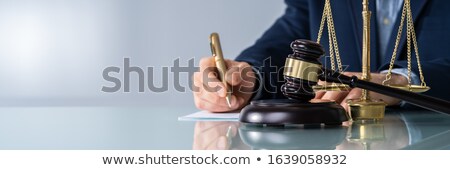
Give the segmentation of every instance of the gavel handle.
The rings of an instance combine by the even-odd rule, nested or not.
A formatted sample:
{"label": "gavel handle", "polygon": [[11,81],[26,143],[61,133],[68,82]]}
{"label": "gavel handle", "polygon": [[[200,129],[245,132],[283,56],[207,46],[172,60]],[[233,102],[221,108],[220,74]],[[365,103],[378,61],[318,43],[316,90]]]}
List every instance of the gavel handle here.
{"label": "gavel handle", "polygon": [[394,88],[362,80],[359,79],[355,76],[351,77],[343,75],[337,72],[334,72],[330,70],[323,70],[322,74],[319,75],[320,80],[329,82],[340,83],[346,84],[353,88],[354,87],[360,88],[379,93],[385,95],[400,99],[423,108],[442,113],[450,114],[450,102],[440,99],[429,96],[408,91]]}

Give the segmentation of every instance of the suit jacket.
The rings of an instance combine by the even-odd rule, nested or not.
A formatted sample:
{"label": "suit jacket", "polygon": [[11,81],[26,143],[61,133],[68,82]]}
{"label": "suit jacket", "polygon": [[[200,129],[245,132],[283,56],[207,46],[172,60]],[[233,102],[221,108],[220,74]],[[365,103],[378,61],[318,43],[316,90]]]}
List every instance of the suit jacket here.
{"label": "suit jacket", "polygon": [[[297,39],[303,39],[316,40],[324,6],[324,0],[285,0],[287,8],[284,14],[257,40],[255,44],[242,52],[235,60],[244,61],[259,69],[263,78],[260,83],[264,83],[263,99],[274,98],[284,98],[279,88],[284,82],[282,71],[286,57],[291,54],[290,43]],[[446,84],[450,79],[450,0],[411,0],[411,5],[421,60],[422,67],[427,84],[432,89],[425,94],[448,100],[450,99],[450,90]],[[361,72],[362,60],[362,0],[333,0],[331,4],[335,26],[342,62],[347,71]],[[371,25],[371,71],[376,72],[388,69],[399,24],[400,17],[396,21],[385,56],[380,56],[378,50],[376,12],[375,0],[370,0],[370,8],[372,12]],[[404,30],[399,47],[399,52],[395,67],[400,68],[407,68],[406,55],[406,36]],[[326,28],[323,34],[322,43],[326,51],[329,51]],[[414,72],[418,73],[414,54],[412,68]]]}

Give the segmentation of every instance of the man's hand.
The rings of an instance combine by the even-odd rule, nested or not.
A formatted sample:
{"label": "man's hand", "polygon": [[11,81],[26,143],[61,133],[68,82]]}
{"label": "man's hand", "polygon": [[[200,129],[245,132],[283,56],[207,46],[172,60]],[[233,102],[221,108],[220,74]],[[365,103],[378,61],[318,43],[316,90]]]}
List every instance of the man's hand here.
{"label": "man's hand", "polygon": [[238,62],[230,60],[225,60],[228,69],[225,76],[227,82],[232,91],[231,102],[231,109],[227,104],[226,100],[227,92],[224,84],[219,80],[215,65],[214,57],[208,57],[202,59],[200,62],[200,68],[199,72],[194,73],[193,79],[194,85],[193,89],[194,91],[194,99],[197,108],[213,112],[226,112],[240,109],[248,103],[253,93],[255,82],[256,80],[254,72],[249,64],[245,62]]}
{"label": "man's hand", "polygon": [[[340,104],[348,111],[349,109],[347,104],[347,100],[354,99],[358,99],[360,98],[362,94],[362,90],[358,88],[353,88],[355,89],[350,89],[350,91],[344,92],[335,91],[321,92],[316,93],[316,95],[315,99],[322,99],[333,100]],[[371,98],[371,99],[378,100],[382,100],[389,105],[395,105],[399,104],[401,100],[387,96],[379,94],[374,92],[370,92],[369,94]],[[392,84],[403,85],[407,85],[408,83],[407,79],[403,76],[395,74],[392,74],[391,80],[387,83]],[[381,84],[385,78],[386,74],[372,73],[371,76],[371,82]],[[361,79],[361,73],[349,72],[344,72],[343,74],[347,76],[356,76]],[[324,82],[322,82],[318,84],[322,84]]]}

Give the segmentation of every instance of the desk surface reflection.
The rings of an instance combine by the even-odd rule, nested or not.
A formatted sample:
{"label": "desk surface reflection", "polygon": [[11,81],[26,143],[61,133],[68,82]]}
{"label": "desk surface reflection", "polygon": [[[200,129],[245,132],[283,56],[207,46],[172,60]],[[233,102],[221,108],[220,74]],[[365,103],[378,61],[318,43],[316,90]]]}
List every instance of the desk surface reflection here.
{"label": "desk surface reflection", "polygon": [[409,111],[389,110],[384,120],[380,121],[350,122],[346,123],[342,126],[318,126],[312,127],[306,126],[267,127],[229,122],[196,122],[194,138],[194,149],[242,149],[287,150],[379,150],[406,149],[450,149],[450,118],[449,116],[422,110]]}
{"label": "desk surface reflection", "polygon": [[244,125],[237,122],[179,122],[176,118],[196,111],[196,108],[188,108],[166,107],[159,107],[8,107],[0,108],[0,150],[9,149],[65,149],[148,150],[231,149],[297,149],[301,150],[314,149],[326,150],[333,149],[450,149],[450,116],[423,110],[408,111],[396,109],[391,109],[387,111],[385,120],[380,122],[371,122],[364,124],[354,123],[343,126],[309,127],[259,127]]}

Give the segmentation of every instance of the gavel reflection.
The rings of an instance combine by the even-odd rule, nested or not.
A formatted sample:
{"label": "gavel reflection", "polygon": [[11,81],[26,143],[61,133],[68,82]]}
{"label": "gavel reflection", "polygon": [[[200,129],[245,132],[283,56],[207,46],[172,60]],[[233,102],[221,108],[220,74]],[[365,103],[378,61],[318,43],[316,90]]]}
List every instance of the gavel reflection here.
{"label": "gavel reflection", "polygon": [[306,102],[314,98],[315,95],[312,86],[317,85],[318,80],[320,80],[332,83],[340,83],[348,85],[353,88],[360,88],[397,98],[421,107],[438,112],[450,114],[450,102],[440,99],[399,89],[389,87],[363,80],[358,79],[356,76],[350,77],[343,75],[338,72],[331,71],[323,68],[319,60],[325,53],[323,47],[319,44],[315,42],[307,40],[296,40],[290,44],[294,53],[287,57],[284,74],[285,82],[281,89],[284,95],[290,99],[298,100],[300,102]]}

